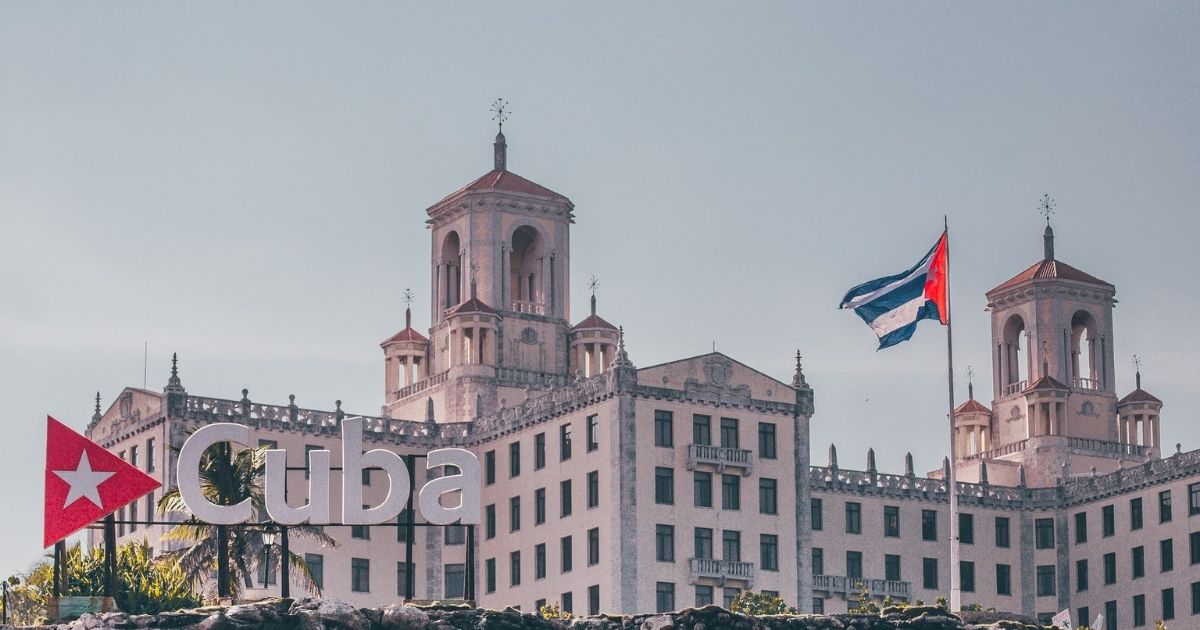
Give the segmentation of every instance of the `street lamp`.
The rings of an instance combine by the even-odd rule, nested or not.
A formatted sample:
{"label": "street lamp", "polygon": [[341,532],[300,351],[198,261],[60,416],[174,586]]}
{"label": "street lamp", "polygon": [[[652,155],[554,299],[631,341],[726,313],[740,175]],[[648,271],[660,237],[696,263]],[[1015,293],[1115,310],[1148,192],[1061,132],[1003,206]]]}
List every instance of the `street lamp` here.
{"label": "street lamp", "polygon": [[263,529],[262,538],[265,552],[279,541],[280,547],[281,597],[290,597],[289,552],[288,536],[286,526],[278,526],[270,524]]}

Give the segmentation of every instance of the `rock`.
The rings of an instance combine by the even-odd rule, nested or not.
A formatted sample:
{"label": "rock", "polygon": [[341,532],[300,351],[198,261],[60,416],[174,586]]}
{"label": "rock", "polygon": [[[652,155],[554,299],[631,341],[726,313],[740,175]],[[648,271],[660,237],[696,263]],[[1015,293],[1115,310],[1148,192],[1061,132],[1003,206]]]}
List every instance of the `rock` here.
{"label": "rock", "polygon": [[385,630],[424,630],[429,624],[429,615],[414,606],[392,604],[382,609],[379,623]]}
{"label": "rock", "polygon": [[675,630],[675,626],[673,617],[669,615],[660,615],[642,621],[641,630]]}

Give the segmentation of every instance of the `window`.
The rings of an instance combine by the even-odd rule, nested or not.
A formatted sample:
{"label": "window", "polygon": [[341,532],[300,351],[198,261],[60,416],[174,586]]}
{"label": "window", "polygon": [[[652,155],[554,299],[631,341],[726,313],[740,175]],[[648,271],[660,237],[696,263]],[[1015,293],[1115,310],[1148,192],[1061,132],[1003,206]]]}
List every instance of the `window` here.
{"label": "window", "polygon": [[674,503],[673,486],[673,469],[664,467],[655,467],[655,500],[657,504],[671,505]]}
{"label": "window", "polygon": [[997,595],[1011,595],[1011,566],[1007,564],[996,564],[996,591]]}
{"label": "window", "polygon": [[1189,536],[1190,564],[1195,565],[1200,563],[1200,532],[1192,532]]}
{"label": "window", "polygon": [[995,517],[995,545],[999,548],[1010,548],[1010,519],[1007,517]]}
{"label": "window", "polygon": [[[366,525],[351,525],[351,537],[356,539],[369,540],[370,538],[370,527]],[[364,504],[363,509],[368,509],[370,505]]]}
{"label": "window", "polygon": [[[1076,618],[1081,625],[1090,623],[1091,618],[1089,614],[1089,607],[1085,606],[1077,609],[1077,613]],[[1097,630],[1103,630],[1101,629],[1094,629]]]}
{"label": "window", "polygon": [[740,510],[740,477],[736,475],[727,475],[722,475],[722,508],[729,510]]}
{"label": "window", "polygon": [[709,585],[697,585],[695,588],[695,606],[699,607],[713,604],[713,587]]}
{"label": "window", "polygon": [[848,533],[857,534],[861,534],[861,504],[857,502],[847,502],[845,505],[845,531]]}
{"label": "window", "polygon": [[1168,572],[1173,570],[1173,539],[1165,539],[1160,541],[1160,568],[1161,572]]}
{"label": "window", "polygon": [[[496,508],[495,504],[489,504],[485,506],[485,538],[490,539],[494,538],[496,534]],[[406,529],[400,526],[399,530],[403,531]]]}
{"label": "window", "polygon": [[674,562],[674,526],[670,525],[658,524],[656,527],[656,560],[662,562]]}
{"label": "window", "polygon": [[[408,518],[408,510],[404,509],[397,515],[397,542],[407,542],[408,538],[409,530],[407,526]],[[493,507],[493,520],[492,534],[494,537],[494,505]]]}
{"label": "window", "polygon": [[589,452],[595,451],[599,448],[598,425],[598,415],[587,416],[586,450]]}
{"label": "window", "polygon": [[1076,561],[1076,588],[1077,592],[1088,591],[1088,577],[1089,579],[1088,562],[1086,559],[1081,559]]}
{"label": "window", "polygon": [[1200,482],[1189,484],[1188,492],[1189,516],[1200,514]]}
{"label": "window", "polygon": [[959,518],[959,539],[962,544],[974,544],[974,523],[972,514],[964,513],[960,513]]}
{"label": "window", "polygon": [[587,508],[594,508],[599,506],[599,482],[598,471],[592,471],[587,474]]}
{"label": "window", "polygon": [[702,528],[698,527],[694,529],[694,553],[696,558],[701,559],[713,559],[713,530],[710,528]]}
{"label": "window", "polygon": [[1166,523],[1172,520],[1171,490],[1165,490],[1158,493],[1159,517],[1160,523]]}
{"label": "window", "polygon": [[1136,546],[1131,549],[1132,579],[1144,577],[1145,573],[1145,559],[1144,546]]}
{"label": "window", "polygon": [[732,603],[739,591],[735,588],[729,588],[727,587],[722,589],[723,595],[723,606],[727,609],[732,608]]}
{"label": "window", "polygon": [[822,500],[818,498],[810,498],[810,511],[811,529],[814,531],[821,531],[823,528],[823,507]]}
{"label": "window", "polygon": [[1141,627],[1146,625],[1145,595],[1140,594],[1134,596],[1132,601],[1133,607],[1133,627]]}
{"label": "window", "polygon": [[572,536],[565,536],[560,539],[560,569],[562,573],[567,573],[573,570],[573,540]]}
{"label": "window", "polygon": [[763,571],[778,571],[778,539],[776,534],[760,534],[760,566]]}
{"label": "window", "polygon": [[449,525],[443,528],[444,534],[444,544],[448,546],[459,545],[465,544],[465,538],[466,528],[462,525]]}
{"label": "window", "polygon": [[495,483],[496,477],[496,465],[495,450],[490,450],[485,453],[484,463],[485,475],[485,485],[491,485]]}
{"label": "window", "polygon": [[369,592],[370,588],[370,579],[369,560],[362,558],[351,558],[351,587],[353,592]]}
{"label": "window", "polygon": [[546,522],[546,492],[545,488],[539,488],[535,490],[535,525],[540,525]]}
{"label": "window", "polygon": [[409,573],[408,566],[403,562],[397,562],[397,596],[405,598],[408,596],[409,581],[408,578]]}
{"label": "window", "polygon": [[573,613],[573,592],[566,592],[561,594],[560,599],[562,612]]}
{"label": "window", "polygon": [[768,478],[760,478],[759,483],[759,512],[765,514],[777,514],[777,480]]}
{"label": "window", "polygon": [[1117,607],[1115,599],[1105,602],[1105,616],[1106,626],[1105,630],[1116,630],[1117,626]]}
{"label": "window", "polygon": [[694,474],[694,505],[697,507],[712,507],[712,474],[708,472],[695,471]]}
{"label": "window", "polygon": [[1115,533],[1115,515],[1114,506],[1110,505],[1102,507],[1102,537],[1112,537]]}
{"label": "window", "polygon": [[600,560],[600,545],[599,528],[592,528],[587,531],[587,565],[592,566],[598,564]]}
{"label": "window", "polygon": [[547,566],[547,560],[546,547],[545,543],[539,543],[534,547],[535,559],[535,580],[546,578]]}
{"label": "window", "polygon": [[130,465],[136,468],[138,467],[138,447],[135,445],[130,447],[129,452],[129,461]]}
{"label": "window", "polygon": [[520,550],[510,552],[510,586],[519,586],[521,582],[521,565]]}
{"label": "window", "polygon": [[1053,549],[1055,545],[1054,538],[1054,518],[1035,519],[1035,545],[1037,549]]}
{"label": "window", "polygon": [[361,471],[361,480],[363,486],[371,486],[371,468],[363,468]]}
{"label": "window", "polygon": [[513,442],[509,447],[510,478],[514,478],[520,475],[520,466],[521,462],[520,457],[520,442]]}
{"label": "window", "polygon": [[974,562],[968,561],[960,561],[960,587],[963,592],[975,592],[975,567]]}
{"label": "window", "polygon": [[261,558],[258,564],[258,581],[260,585],[265,586],[276,584],[276,570],[274,558],[268,551],[265,545],[261,552]]}
{"label": "window", "polygon": [[776,425],[772,423],[758,422],[758,453],[760,458],[767,459],[776,459]]}
{"label": "window", "polygon": [[824,599],[820,597],[814,597],[812,600],[812,611],[814,614],[818,614],[822,615],[825,614]]}
{"label": "window", "polygon": [[1104,573],[1104,584],[1109,585],[1116,583],[1116,557],[1115,553],[1108,553],[1103,555]]}
{"label": "window", "polygon": [[572,480],[568,479],[560,482],[560,517],[566,517],[571,515],[573,510],[572,501]]}
{"label": "window", "polygon": [[1142,499],[1139,497],[1130,500],[1130,530],[1140,530],[1143,526],[1143,518]]}
{"label": "window", "polygon": [[314,584],[319,588],[323,588],[323,555],[319,554],[304,553],[304,561],[310,574],[312,575]]}
{"label": "window", "polygon": [[1193,615],[1200,614],[1200,581],[1191,583],[1190,587],[1191,589],[1192,613]]}
{"label": "window", "polygon": [[723,530],[722,535],[723,551],[722,556],[722,560],[729,562],[741,562],[741,540],[740,531],[734,530]]}
{"label": "window", "polygon": [[673,412],[661,410],[655,410],[655,446],[669,448],[673,447]]}
{"label": "window", "polygon": [[129,528],[130,532],[136,531],[138,514],[136,501],[129,504],[128,511],[130,521]]}
{"label": "window", "polygon": [[1082,544],[1087,542],[1087,516],[1086,512],[1079,512],[1075,514],[1075,544]]}
{"label": "window", "polygon": [[534,458],[535,470],[539,470],[545,467],[546,461],[546,437],[544,432],[535,435],[535,439]]}
{"label": "window", "polygon": [[[154,472],[156,469],[156,463],[157,453],[155,447],[155,438],[149,438],[146,445],[146,472]],[[274,446],[269,447],[274,449]]]}
{"label": "window", "polygon": [[897,581],[901,580],[901,561],[899,555],[889,554],[884,555],[885,580]]}
{"label": "window", "polygon": [[588,615],[600,615],[600,589],[599,585],[592,585],[588,587]]}
{"label": "window", "polygon": [[317,450],[322,450],[322,447],[318,445],[305,445],[305,465],[304,478],[309,480],[311,469],[311,459],[310,452]]}
{"label": "window", "polygon": [[444,564],[444,597],[452,599],[462,599],[465,594],[466,572],[465,564]]}
{"label": "window", "polygon": [[701,415],[697,414],[693,416],[693,444],[702,445],[711,445],[711,417],[706,415]]}
{"label": "window", "polygon": [[1170,620],[1175,617],[1174,594],[1174,588],[1166,588],[1161,591],[1161,618],[1164,620]]}
{"label": "window", "polygon": [[733,418],[720,418],[720,446],[723,448],[736,449],[740,448],[739,443],[739,423],[737,419]]}
{"label": "window", "polygon": [[900,537],[900,519],[898,506],[884,506],[884,537]]}
{"label": "window", "polygon": [[488,558],[485,562],[485,593],[494,593],[496,589],[496,562],[495,558]]}
{"label": "window", "polygon": [[656,582],[656,611],[660,613],[673,611],[675,608],[675,584],[670,582]]}
{"label": "window", "polygon": [[936,558],[923,558],[922,566],[923,580],[923,588],[927,590],[936,590],[939,588],[938,567],[938,562]]}
{"label": "window", "polygon": [[560,461],[565,461],[571,458],[572,446],[571,426],[570,423],[560,426]]}
{"label": "window", "polygon": [[510,532],[516,532],[520,530],[520,496],[510,497]]}
{"label": "window", "polygon": [[1038,565],[1036,568],[1036,584],[1037,596],[1051,596],[1055,595],[1055,565]]}
{"label": "window", "polygon": [[823,549],[818,547],[813,547],[811,557],[812,571],[814,575],[824,575],[823,564]]}
{"label": "window", "polygon": [[922,540],[929,541],[938,541],[937,528],[937,512],[934,510],[922,510]]}
{"label": "window", "polygon": [[862,579],[862,554],[858,551],[846,551],[846,576],[852,579]]}

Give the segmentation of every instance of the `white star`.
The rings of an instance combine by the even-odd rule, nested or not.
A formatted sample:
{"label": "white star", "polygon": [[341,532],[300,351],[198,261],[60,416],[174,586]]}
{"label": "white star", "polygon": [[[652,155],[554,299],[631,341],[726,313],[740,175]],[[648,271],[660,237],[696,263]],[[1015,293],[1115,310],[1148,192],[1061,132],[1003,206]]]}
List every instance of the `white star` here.
{"label": "white star", "polygon": [[84,450],[75,471],[51,471],[71,486],[64,504],[64,510],[77,500],[85,498],[90,501],[99,508],[103,507],[98,489],[98,485],[116,473],[112,472],[92,471],[86,450]]}

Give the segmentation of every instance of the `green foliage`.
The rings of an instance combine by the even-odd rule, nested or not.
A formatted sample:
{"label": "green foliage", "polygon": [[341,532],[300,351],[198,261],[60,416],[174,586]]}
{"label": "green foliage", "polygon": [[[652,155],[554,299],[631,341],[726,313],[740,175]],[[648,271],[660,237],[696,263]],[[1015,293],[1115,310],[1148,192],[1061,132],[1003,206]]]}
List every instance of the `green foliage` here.
{"label": "green foliage", "polygon": [[938,596],[935,601],[936,605],[949,610],[949,606],[948,599],[944,596]]}
{"label": "green foliage", "polygon": [[962,606],[962,611],[969,612],[981,612],[985,611],[990,612],[996,612],[996,608],[992,607],[985,608],[981,603],[973,603]]}
{"label": "green foliage", "polygon": [[730,608],[732,612],[755,616],[783,614],[796,614],[796,609],[787,605],[782,598],[777,595],[768,593],[757,593],[747,590],[742,590],[734,599]]}
{"label": "green foliage", "polygon": [[871,595],[865,584],[860,581],[855,585],[858,590],[858,600],[857,604],[848,608],[848,612],[854,614],[879,614],[880,608],[875,602],[871,600]]}
{"label": "green foliage", "polygon": [[1168,630],[1166,625],[1163,620],[1160,619],[1155,622],[1156,623],[1155,630]]}
{"label": "green foliage", "polygon": [[558,602],[547,604],[538,607],[537,614],[545,619],[554,619],[569,620],[573,618],[572,613],[561,609]]}

